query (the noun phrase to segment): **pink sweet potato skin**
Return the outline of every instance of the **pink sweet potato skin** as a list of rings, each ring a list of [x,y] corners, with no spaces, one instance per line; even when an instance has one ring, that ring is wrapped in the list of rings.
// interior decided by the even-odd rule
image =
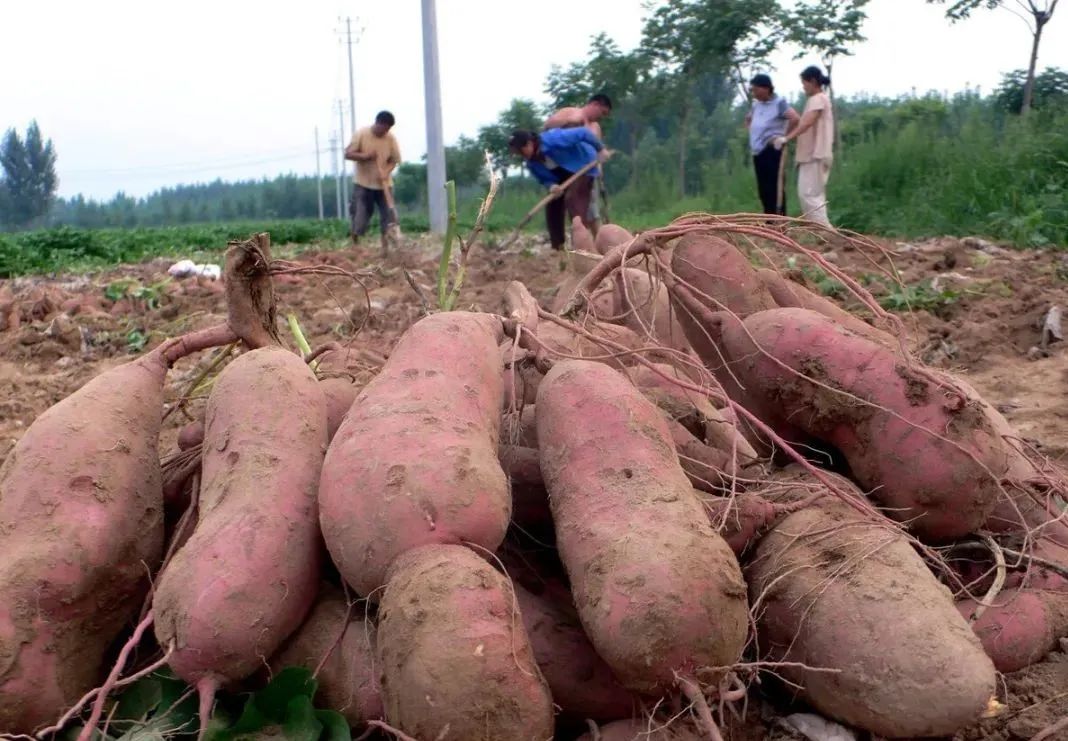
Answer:
[[[136,616],[148,585],[144,569],[158,567],[163,547],[163,503],[157,442],[161,426],[166,364],[155,352],[104,373],[41,415],[28,429],[0,468],[0,730],[24,734],[55,720],[82,695],[101,681],[103,656],[125,625]]]
[[[518,603],[536,661],[549,686],[555,704],[561,708],[561,714],[580,720],[588,718],[601,722],[629,717],[640,708],[640,701],[623,687],[607,665],[598,655],[586,635],[572,603],[571,596],[565,585],[553,580],[537,595],[512,582]]]
[[[359,388],[347,377],[332,377],[321,379],[320,384],[326,400],[328,441],[332,440],[347,413],[358,394]]]
[[[941,585],[903,535],[881,524],[865,522],[847,503],[828,497],[786,517],[761,539],[745,571],[756,616],[761,660],[795,662],[840,672],[813,672],[789,666],[775,670],[800,687],[801,696],[824,715],[889,738],[948,736],[977,720],[995,691],[995,669],[955,607],[948,589]],[[790,469],[776,476],[776,485],[762,490],[765,496],[793,502],[809,496],[814,479]],[[937,702],[932,702],[931,687],[937,686]],[[848,482],[838,476],[838,485],[849,488]]]
[[[836,321],[843,326],[873,341],[895,350],[899,347],[899,343],[889,334],[877,329],[829,299],[814,293],[805,287],[784,277],[777,272],[767,268],[757,269],[759,279],[773,299],[776,305],[781,308],[803,308],[820,313]]]
[[[272,671],[277,672],[287,667],[298,666],[314,671],[322,665],[317,675],[318,687],[315,697],[317,706],[341,712],[352,727],[357,727],[372,719],[380,719],[383,715],[381,695],[377,677],[373,671],[376,627],[373,622],[364,619],[363,605],[355,605],[351,612],[341,590],[327,583],[322,583],[314,606],[301,626],[290,637],[270,661]]]
[[[540,386],[536,405],[542,473],[549,491],[560,556],[568,572],[578,612],[593,645],[627,688],[646,694],[674,687],[678,674],[692,674],[700,667],[729,665],[739,659],[748,629],[745,587],[737,561],[724,541],[712,529],[678,462],[669,431],[659,410],[620,374],[603,365],[582,361],[556,363]]]
[[[682,238],[676,245],[672,258],[671,268],[676,277],[690,286],[694,294],[713,311],[728,310],[743,318],[755,312],[775,308],[776,304],[746,256],[735,246],[720,238],[712,235],[693,234]]]
[[[1006,673],[1016,671],[1041,660],[1058,645],[1059,640],[1068,635],[1068,593],[1061,591],[1040,591],[1023,587],[1000,591],[995,601],[972,626],[998,671]],[[971,599],[958,602],[958,609],[965,618],[971,618],[978,604]]]
[[[320,492],[321,524],[327,547],[342,576],[363,596],[376,598],[390,563],[405,550],[425,544],[472,542],[494,551],[502,542],[511,514],[508,485],[498,459],[502,373],[498,348],[503,332],[500,322],[489,314],[450,312],[427,316],[405,332],[382,370],[358,396],[332,442],[324,464]]]
[[[154,599],[156,636],[161,646],[176,646],[169,663],[176,674],[192,684],[206,678],[222,684],[251,675],[301,623],[315,599],[321,561],[316,496],[326,443],[326,415],[324,395],[313,373],[298,356],[279,347],[265,347],[242,355],[225,368],[216,381],[207,405],[198,524],[190,540],[178,551],[159,579]]]
[[[418,739],[450,738],[489,741],[512,739],[519,741],[543,741],[553,736],[553,712],[549,690],[534,659],[521,614],[516,613],[512,585],[480,556],[463,546],[434,544],[416,548],[400,555],[389,569],[388,582],[380,603],[377,655],[387,722]]]
[[[855,480],[897,519],[910,522],[910,528],[920,536],[938,541],[963,536],[978,529],[991,513],[998,495],[998,481],[1009,468],[1004,444],[980,399],[969,398],[957,410],[943,391],[891,351],[844,328],[823,315],[803,309],[778,309],[750,315],[743,323],[724,317],[722,340],[736,374],[746,379],[749,395],[756,400],[754,412],[774,424],[783,421],[837,447],[847,459]]]
[[[597,252],[603,255],[609,251],[612,247],[629,242],[633,239],[633,234],[621,226],[613,224],[603,224],[598,230],[594,245]]]
[[[502,467],[508,477],[512,504],[512,522],[525,530],[552,530],[552,517],[546,492],[540,470],[538,449],[519,446],[501,445],[498,452]]]
[[[188,450],[199,445],[203,442],[204,434],[204,425],[203,420],[196,420],[182,427],[177,438],[177,447],[183,451]]]

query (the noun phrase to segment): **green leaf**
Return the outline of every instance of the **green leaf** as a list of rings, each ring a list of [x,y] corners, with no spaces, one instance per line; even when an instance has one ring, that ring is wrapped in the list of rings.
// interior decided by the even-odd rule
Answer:
[[[287,707],[286,717],[283,726],[286,738],[295,741],[318,741],[323,730],[323,726],[317,718],[315,709],[310,698],[305,696],[299,696],[291,699]]]
[[[316,710],[316,717],[323,727],[323,734],[322,741],[351,741],[352,736],[350,727],[348,722],[342,714],[333,710]]]
[[[299,697],[305,697],[310,701],[314,696],[317,689],[317,682],[309,669],[302,667],[288,667],[279,672],[265,688],[253,695],[257,705],[265,715],[278,724],[284,721],[286,709],[292,699]]]
[[[118,701],[118,706],[113,717],[116,720],[144,720],[161,705],[163,693],[163,682],[157,677],[151,675],[138,681],[127,689],[123,691]]]

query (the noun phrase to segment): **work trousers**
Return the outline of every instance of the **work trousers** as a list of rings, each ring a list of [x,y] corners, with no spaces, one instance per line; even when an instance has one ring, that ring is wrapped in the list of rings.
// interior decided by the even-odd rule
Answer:
[[[827,209],[826,189],[832,162],[828,159],[819,159],[798,164],[798,195],[801,206],[803,218],[828,226],[830,225]]]
[[[778,193],[780,173],[780,165],[783,155],[783,150],[777,150],[769,143],[761,152],[753,156],[753,160],[759,195],[765,214],[771,214],[786,215],[786,198],[785,181],[782,196],[782,203],[778,204]]]
[[[377,207],[379,215],[381,232],[385,234],[392,221],[390,210],[387,204],[384,191],[380,189],[373,189],[354,184],[349,209],[351,220],[351,236],[363,236],[368,230],[372,216]]]
[[[570,185],[562,196],[549,202],[545,209],[547,227],[552,248],[556,250],[562,250],[566,242],[566,227],[569,216],[572,220],[576,215],[580,217],[584,225],[590,227],[590,203],[594,193],[595,177],[583,176]],[[564,179],[571,176],[567,174]]]

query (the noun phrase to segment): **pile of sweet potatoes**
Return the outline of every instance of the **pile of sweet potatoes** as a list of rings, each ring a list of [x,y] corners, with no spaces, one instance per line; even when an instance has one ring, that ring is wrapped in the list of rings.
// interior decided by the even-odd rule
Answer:
[[[91,713],[79,737],[92,739],[117,679],[163,663],[200,694],[201,734],[209,728],[217,694],[255,690],[271,673],[296,665],[316,674],[319,706],[340,712],[354,731],[425,740],[727,738],[751,699],[780,711],[800,707],[884,738],[947,737],[997,710],[998,674],[1040,660],[1068,631],[1068,538],[1060,473],[1023,453],[1006,421],[968,385],[911,359],[889,326],[877,326],[767,269],[755,268],[738,245],[694,227],[635,237],[613,228],[591,244],[590,276],[567,276],[554,304],[541,305],[518,283],[509,286],[500,313],[434,312],[413,324],[373,370],[342,348],[308,358],[283,347],[276,330],[269,278],[228,270],[229,325],[212,335],[178,339],[100,377],[36,420],[0,471],[0,734],[35,734]],[[204,417],[182,431],[179,451],[159,458],[164,376],[177,357],[240,339],[244,348],[215,377]]]

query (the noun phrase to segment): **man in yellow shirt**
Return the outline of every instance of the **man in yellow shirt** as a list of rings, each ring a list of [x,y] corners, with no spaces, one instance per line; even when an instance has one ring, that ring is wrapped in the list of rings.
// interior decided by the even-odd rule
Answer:
[[[827,211],[826,188],[833,160],[834,116],[831,100],[825,90],[832,82],[818,67],[810,66],[801,73],[801,80],[807,99],[799,124],[788,134],[775,140],[776,149],[781,149],[784,144],[796,139],[797,145],[795,158],[798,168],[798,193],[803,217],[830,227]]]
[[[351,218],[351,235],[354,246],[368,230],[373,212],[377,208],[379,215],[383,251],[387,245],[387,230],[392,224],[392,216],[386,200],[384,187],[392,187],[391,175],[401,159],[398,143],[391,131],[396,119],[388,110],[377,113],[374,124],[357,131],[344,153],[345,159],[356,162],[353,192],[349,210]]]

